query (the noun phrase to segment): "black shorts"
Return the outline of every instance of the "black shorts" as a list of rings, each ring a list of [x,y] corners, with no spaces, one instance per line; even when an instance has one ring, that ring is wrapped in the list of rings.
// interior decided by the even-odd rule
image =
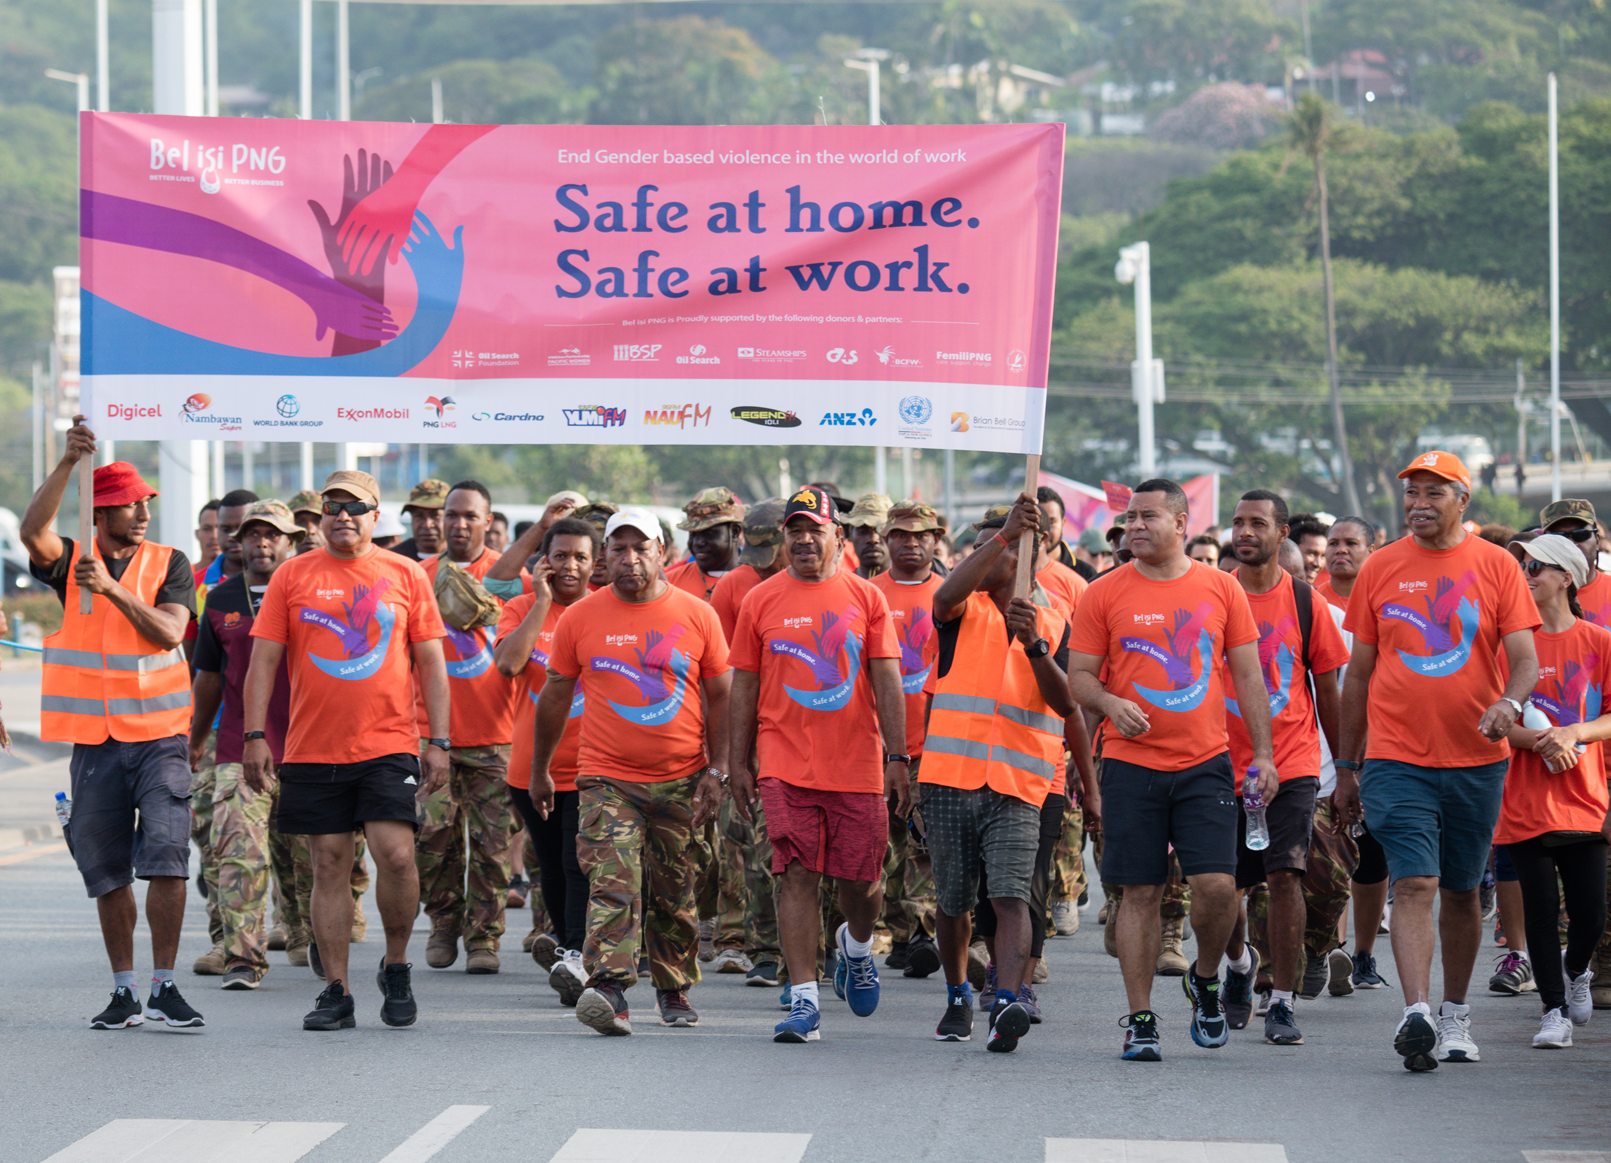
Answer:
[[[1270,844],[1259,852],[1248,848],[1246,842],[1247,819],[1242,800],[1238,797],[1238,838],[1236,880],[1237,888],[1249,888],[1266,880],[1268,873],[1291,869],[1301,874],[1306,872],[1319,786],[1319,777],[1301,777],[1281,783],[1279,793],[1265,810]]]
[[[1359,853],[1359,860],[1351,879],[1354,883],[1362,885],[1375,885],[1386,881],[1389,876],[1385,852],[1378,840],[1365,828],[1356,839]]]
[[[420,761],[414,753],[399,753],[343,765],[297,763],[283,764],[278,771],[281,786],[276,821],[276,830],[289,835],[331,835],[360,830],[365,822],[394,820],[407,822],[417,830],[419,825],[417,798],[420,779]]]
[[[1103,848],[1100,870],[1102,882],[1117,885],[1163,885],[1169,881],[1170,845],[1174,847],[1183,877],[1214,873],[1232,875],[1236,872],[1237,812],[1234,776],[1227,751],[1193,767],[1171,772],[1157,771],[1111,758],[1103,758],[1101,777]]]

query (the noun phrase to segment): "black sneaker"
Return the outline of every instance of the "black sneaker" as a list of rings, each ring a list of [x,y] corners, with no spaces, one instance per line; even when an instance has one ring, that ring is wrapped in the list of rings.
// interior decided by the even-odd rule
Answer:
[[[405,1027],[413,1024],[417,1017],[417,1007],[411,989],[411,963],[386,964],[384,953],[377,976],[377,983],[383,995],[383,1002],[380,1015],[384,1024],[394,1027]]]
[[[1302,1045],[1304,1040],[1295,1022],[1295,1016],[1292,1004],[1284,999],[1272,1001],[1265,1019],[1265,1041],[1273,1045]]]
[[[1305,1000],[1315,1000],[1327,988],[1330,976],[1327,958],[1308,955],[1297,996]]]
[[[605,981],[583,991],[577,1002],[576,1015],[579,1021],[604,1035],[623,1036],[631,1034],[630,1015],[621,986],[613,981]]]
[[[893,970],[906,970],[909,964],[908,955],[909,942],[894,942],[884,964],[886,968]]]
[[[173,981],[168,980],[153,989],[145,1008],[146,1017],[153,1021],[160,1022],[176,1028],[198,1028],[205,1025],[202,1016],[185,1001]]]
[[[234,991],[255,990],[259,985],[266,972],[264,968],[237,962],[229,965],[221,983],[221,989]]]
[[[697,1027],[699,1019],[697,1013],[690,1004],[685,990],[656,989],[656,1002],[663,1026],[678,1028]]]
[[[314,1009],[304,1016],[303,1029],[309,1031],[332,1031],[356,1027],[354,1001],[339,981],[328,985],[319,995]]]
[[[1121,1055],[1122,1060],[1155,1062],[1161,1060],[1157,1015],[1149,1011],[1139,1011],[1120,1019],[1118,1024],[1126,1030]]]
[[[322,981],[326,980],[325,973],[318,947],[316,943],[311,943],[308,948],[309,966],[316,978]]]
[[[1366,951],[1357,951],[1352,955],[1353,967],[1352,982],[1356,989],[1379,989],[1384,987],[1385,981],[1379,974],[1373,953]]]
[[[992,1008],[989,1018],[989,1032],[986,1049],[995,1052],[1010,1052],[1016,1049],[1018,1042],[1029,1030],[1031,1024],[1029,1012],[1023,1005],[1015,1000],[1009,1002],[1002,999]]]
[[[919,930],[908,944],[907,963],[902,975],[909,978],[926,978],[940,969],[941,963],[938,949],[933,939]]]
[[[1233,1030],[1241,1030],[1247,1027],[1254,1008],[1253,995],[1255,979],[1260,963],[1260,954],[1249,945],[1247,949],[1252,957],[1252,965],[1246,975],[1227,968],[1221,1000],[1229,1028]]]
[[[90,1028],[102,1030],[124,1029],[142,1025],[144,1021],[141,1005],[133,989],[129,987],[120,987],[111,992],[111,1003],[99,1014],[90,1020]]]
[[[972,1008],[968,1001],[955,1001],[948,1003],[945,1013],[935,1030],[935,1039],[940,1041],[957,1042],[970,1040],[974,1021]]]
[[[778,962],[769,958],[757,961],[746,975],[745,985],[749,986],[766,987],[777,987],[780,983]]]
[[[1404,1014],[1395,1032],[1394,1049],[1403,1058],[1405,1068],[1413,1072],[1428,1072],[1436,1069],[1438,1065],[1437,1051],[1438,1034],[1430,1016],[1413,1007]]]
[[[1205,1048],[1217,1048],[1225,1045],[1229,1035],[1228,1023],[1220,1003],[1220,983],[1217,976],[1206,979],[1199,977],[1192,967],[1182,977],[1184,991],[1192,1005],[1193,1011],[1190,1032],[1194,1042]]]

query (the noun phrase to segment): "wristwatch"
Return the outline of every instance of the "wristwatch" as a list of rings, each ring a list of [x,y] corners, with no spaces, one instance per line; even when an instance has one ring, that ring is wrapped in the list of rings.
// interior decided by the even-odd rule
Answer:
[[[720,785],[724,788],[728,786],[730,778],[729,774],[720,770],[713,765],[707,767],[707,773],[715,777]]]
[[[451,747],[450,739],[446,737],[431,737],[426,740],[428,745],[437,747],[445,752],[450,751]]]
[[[1046,638],[1039,638],[1031,645],[1025,648],[1026,656],[1032,659],[1048,656],[1052,649],[1049,642]]]
[[[910,765],[912,756],[904,754],[886,753],[884,759],[886,765],[893,762],[897,762]]]
[[[244,733],[244,740],[248,741],[266,738],[266,731],[256,730],[258,731],[248,731]]]
[[[1501,696],[1500,701],[1510,704],[1514,709],[1519,720],[1524,711],[1523,705],[1518,701],[1507,696]]]
[[[1347,770],[1357,772],[1361,770],[1362,766],[1360,762],[1347,760],[1336,760],[1334,764],[1335,768],[1342,770]]]

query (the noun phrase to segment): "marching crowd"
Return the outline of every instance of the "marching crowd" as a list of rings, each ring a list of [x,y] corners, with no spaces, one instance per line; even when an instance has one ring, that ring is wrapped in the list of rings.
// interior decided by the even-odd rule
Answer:
[[[421,481],[388,531],[373,477],[345,469],[286,503],[237,489],[201,513],[202,563],[147,539],[153,490],[123,461],[94,470],[94,553],[53,531],[68,481],[96,443],[81,417],[21,523],[33,571],[63,599],[64,625],[44,643],[41,734],[72,744],[70,846],[100,920],[114,984],[95,1029],[204,1025],[174,980],[193,839],[200,849],[212,947],[193,967],[229,989],[256,989],[277,949],[326,983],[302,1026],[331,1031],[356,1025],[351,946],[365,937],[360,897],[372,889],[386,944],[376,966],[383,1023],[407,1027],[418,1015],[407,946],[420,908],[430,917],[426,965],[497,974],[512,916],[533,911],[523,942],[562,1004],[600,1034],[631,1034],[630,989],[647,977],[662,1025],[692,1028],[701,966],[781,991],[774,1042],[818,1041],[828,984],[856,1018],[877,1010],[882,971],[945,981],[935,1038],[967,1042],[984,1014],[986,1049],[1010,1053],[1038,1022],[1045,939],[1080,927],[1089,847],[1106,899],[1101,919],[1127,995],[1121,1056],[1160,1060],[1155,978],[1180,976],[1195,1044],[1213,1049],[1260,1016],[1268,1043],[1299,1045],[1298,1000],[1388,986],[1373,949],[1390,901],[1392,960],[1405,1007],[1390,1044],[1413,1072],[1480,1058],[1467,998],[1494,899],[1505,949],[1490,990],[1538,993],[1544,1008],[1534,1047],[1559,1048],[1611,998],[1611,934],[1606,923],[1611,585],[1603,529],[1587,500],[1554,502],[1531,531],[1479,529],[1465,519],[1471,476],[1449,452],[1420,455],[1402,472],[1404,531],[1393,541],[1365,518],[1295,515],[1268,489],[1243,494],[1223,535],[1187,538],[1187,497],[1172,480],[1142,481],[1114,527],[1064,542],[1062,498],[1044,487],[955,530],[928,504],[867,494],[850,503],[826,482],[747,506],[726,487],[705,488],[684,507],[687,557],[653,512],[557,493],[539,521],[511,529],[480,482]],[[145,880],[154,976],[143,1006],[135,972],[136,878]]]

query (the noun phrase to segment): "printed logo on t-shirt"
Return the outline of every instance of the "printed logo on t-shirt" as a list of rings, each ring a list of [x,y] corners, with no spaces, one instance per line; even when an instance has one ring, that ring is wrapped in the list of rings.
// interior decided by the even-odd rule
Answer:
[[[900,664],[903,692],[909,696],[922,693],[931,669],[923,660],[925,649],[932,635],[932,618],[930,609],[914,609],[910,626],[901,615],[905,612],[890,611],[896,623],[900,652]]]
[[[1381,617],[1406,623],[1419,632],[1427,654],[1415,654],[1399,648],[1398,657],[1409,670],[1424,677],[1444,677],[1458,672],[1470,658],[1480,619],[1479,604],[1466,593],[1476,581],[1475,571],[1468,570],[1456,580],[1440,576],[1431,592],[1420,597],[1425,612],[1412,606],[1389,602],[1382,607]],[[1410,584],[1421,590],[1427,589],[1427,583],[1399,583],[1401,589]]]
[[[1558,726],[1564,726],[1591,721],[1601,715],[1603,703],[1603,692],[1600,686],[1591,682],[1589,678],[1601,663],[1598,654],[1590,653],[1580,663],[1574,660],[1566,662],[1564,677],[1546,682],[1541,679],[1530,700]]]
[[[1611,601],[1597,608],[1584,607],[1584,616],[1587,621],[1598,626],[1611,628]]]
[[[240,625],[242,618],[240,612],[231,611],[225,613],[223,617],[222,625],[224,629],[233,629]]]
[[[791,641],[772,639],[768,641],[768,650],[773,654],[793,658],[808,666],[817,685],[815,690],[801,689],[783,683],[784,692],[802,707],[819,711],[835,711],[846,705],[852,695],[861,660],[862,638],[850,630],[862,612],[852,603],[840,615],[826,610],[821,615],[822,630],[810,630],[817,650]],[[785,619],[785,625],[804,623],[814,626],[814,618]]]
[[[590,669],[595,672],[616,674],[629,680],[645,700],[644,705],[632,706],[610,700],[610,705],[623,719],[646,726],[659,726],[673,721],[684,703],[691,661],[686,654],[675,649],[675,645],[688,630],[681,623],[674,623],[668,632],[650,631],[647,636],[647,650],[633,647],[639,665],[608,657],[590,658]],[[616,635],[612,638],[637,640],[637,635]],[[573,716],[578,712],[573,701]]]
[[[1260,667],[1269,701],[1272,719],[1281,713],[1289,703],[1294,665],[1294,657],[1290,648],[1284,642],[1285,636],[1297,627],[1296,619],[1285,615],[1279,623],[1260,622],[1258,648]],[[1227,710],[1239,717],[1241,713],[1237,699],[1226,697]]]
[[[309,653],[310,662],[332,677],[353,682],[372,676],[381,666],[389,649],[396,614],[378,599],[393,584],[389,578],[381,578],[374,587],[354,586],[354,601],[341,603],[345,616],[339,617],[324,611],[304,607],[297,610],[298,621],[326,629],[336,636],[345,654],[338,658],[328,658]],[[379,641],[373,646],[369,645],[371,623],[379,628]],[[342,590],[320,590],[319,596],[342,595]]]
[[[444,623],[447,641],[451,649],[445,653],[457,653],[457,658],[447,658],[446,665],[449,677],[455,679],[473,679],[487,672],[493,664],[492,648],[496,639],[495,629],[487,628],[484,635],[476,631],[465,632]]]
[[[1201,705],[1212,679],[1211,661],[1214,653],[1214,635],[1205,625],[1213,613],[1212,605],[1204,600],[1193,613],[1179,608],[1173,614],[1175,630],[1164,630],[1167,646],[1162,646],[1147,639],[1121,637],[1122,650],[1142,654],[1158,662],[1173,687],[1152,689],[1133,682],[1134,689],[1143,699],[1160,709],[1178,713],[1194,710]],[[1191,658],[1195,648],[1197,663],[1194,671]]]

